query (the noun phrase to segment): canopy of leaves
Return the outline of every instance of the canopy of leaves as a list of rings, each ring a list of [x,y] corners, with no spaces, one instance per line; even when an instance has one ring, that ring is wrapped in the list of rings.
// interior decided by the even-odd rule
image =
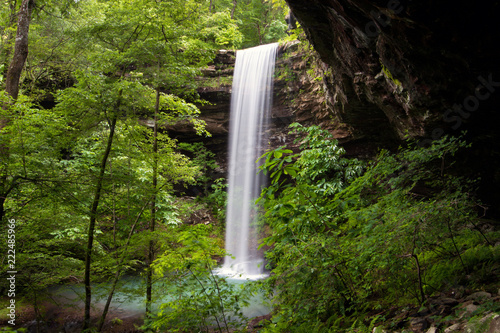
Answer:
[[[208,1],[85,0],[64,2],[37,1],[30,28],[30,51],[21,85],[23,93],[15,103],[2,93],[0,115],[2,122],[0,144],[3,149],[0,164],[2,218],[16,220],[19,259],[17,269],[25,272],[18,282],[19,292],[31,297],[38,295],[47,286],[70,278],[77,281],[81,279],[89,219],[89,211],[96,189],[96,180],[103,175],[95,235],[92,270],[97,280],[111,277],[115,273],[143,268],[149,241],[159,239],[168,227],[172,235],[177,235],[176,226],[181,224],[173,187],[194,183],[203,171],[199,163],[194,163],[177,148],[177,142],[161,131],[155,140],[146,120],[158,109],[157,123],[160,127],[178,122],[189,122],[198,134],[209,136],[202,121],[198,119],[199,111],[193,102],[200,102],[195,91],[194,77],[212,60],[217,49],[224,47],[238,47],[244,39],[235,21],[225,12],[208,12]],[[8,64],[12,50],[18,1],[3,1],[1,5],[2,63]],[[155,214],[160,232],[146,232],[151,215],[148,206],[155,195]],[[106,146],[111,143],[111,150],[104,171],[102,159]],[[152,186],[154,167],[157,173],[157,187]],[[158,149],[153,149],[153,140],[158,141]],[[48,263],[57,263],[62,266],[57,269]],[[122,264],[127,269],[117,269]],[[132,230],[130,245],[128,239]]]

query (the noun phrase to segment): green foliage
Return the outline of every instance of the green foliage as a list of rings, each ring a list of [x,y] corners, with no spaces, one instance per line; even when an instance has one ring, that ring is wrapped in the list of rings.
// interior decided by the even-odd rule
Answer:
[[[237,288],[210,274],[214,257],[223,257],[220,238],[213,236],[220,231],[202,231],[199,226],[183,226],[182,203],[174,198],[174,184],[201,184],[208,190],[210,172],[217,167],[213,155],[200,144],[178,146],[176,141],[160,130],[155,137],[150,129],[152,114],[158,109],[157,123],[160,128],[180,122],[190,123],[198,134],[208,136],[195,103],[200,103],[194,80],[213,58],[219,48],[238,48],[251,38],[257,44],[252,28],[243,33],[240,27],[259,26],[261,41],[278,38],[282,26],[276,22],[278,13],[267,15],[265,26],[254,20],[263,12],[270,12],[266,2],[240,3],[235,20],[230,17],[231,1],[213,0],[218,9],[208,10],[209,1],[190,0],[186,1],[107,0],[65,1],[40,0],[31,19],[29,55],[21,80],[21,95],[16,102],[1,92],[0,189],[2,209],[6,218],[18,221],[16,232],[17,270],[24,272],[16,282],[20,294],[38,310],[48,286],[82,280],[86,255],[91,255],[92,282],[104,282],[128,273],[142,271],[146,265],[145,260],[152,243],[160,257],[158,274],[179,281],[177,294],[185,300],[161,325],[177,320],[173,318],[195,298],[198,303],[197,312],[187,312],[193,317],[222,319],[221,325],[228,326],[241,315],[239,310],[245,299]],[[9,65],[15,39],[17,12],[20,2],[9,1],[0,3],[0,26],[2,37],[0,53],[0,84]],[[225,185],[220,181],[213,184],[215,191],[206,198],[219,219],[223,220],[225,205]],[[182,282],[186,276],[201,286],[202,292],[186,296]],[[157,227],[154,231],[148,230],[153,217]],[[93,248],[88,248],[89,235],[93,236]],[[252,18],[251,24],[241,17]]]
[[[89,81],[82,80],[88,90],[80,91],[75,87],[61,95],[60,109],[50,111],[35,109],[22,97],[10,109],[11,120],[2,133],[4,138],[8,138],[9,154],[2,159],[5,185],[12,187],[5,205],[7,217],[19,220],[16,236],[19,242],[18,268],[28,280],[19,282],[19,289],[25,292],[34,285],[39,292],[46,286],[55,284],[72,276],[77,279],[81,272],[86,235],[93,178],[97,177],[99,162],[107,132],[106,122],[100,122],[99,118],[115,110],[100,107],[105,104],[87,98],[80,100],[77,96],[110,96],[113,92],[113,87],[105,84],[101,86],[106,93],[94,92]],[[151,172],[150,160],[151,155],[149,130],[133,121],[129,121],[117,127],[115,145],[109,161],[109,174],[104,185],[105,192],[102,196],[103,209],[100,213],[100,224],[94,235],[98,241],[95,247],[96,260],[95,272],[103,272],[105,276],[113,274],[114,256],[107,256],[123,243],[133,222],[150,196]],[[167,225],[180,223],[171,194],[172,185],[179,182],[193,182],[199,172],[198,167],[191,165],[187,157],[177,152],[175,142],[166,136],[160,136],[161,191],[157,196],[157,217],[160,223]],[[131,248],[131,258],[137,255],[137,248]],[[123,101],[122,106],[131,105],[127,111],[133,111],[133,105]],[[89,117],[93,112],[95,117],[82,119],[80,115],[85,114]],[[128,92],[133,93],[133,86],[128,86]]]
[[[295,29],[290,30],[288,35],[280,39],[280,44],[283,44],[289,42],[293,42],[298,41],[309,44],[308,43],[307,39],[305,37],[305,33],[302,28],[299,24],[299,27]]]
[[[499,259],[499,254],[487,237],[495,239],[499,236],[493,232],[486,236],[475,230],[475,201],[472,195],[473,184],[452,173],[453,158],[458,150],[466,148],[466,143],[455,138],[444,138],[427,148],[409,146],[394,154],[384,151],[368,166],[363,174],[361,162],[342,157],[343,152],[329,134],[316,127],[304,128],[299,125],[292,125],[296,133],[306,134],[301,141],[301,152],[295,154],[283,147],[266,153],[263,168],[271,177],[271,185],[262,192],[261,200],[265,203],[265,222],[272,228],[271,235],[262,243],[273,248],[266,254],[273,273],[268,281],[270,290],[275,291],[277,311],[269,332],[288,330],[307,323],[318,332],[346,330],[350,327],[370,327],[369,322],[349,323],[348,316],[360,318],[365,308],[411,303],[421,303],[435,290],[466,284],[472,285],[477,282],[468,279],[469,273],[480,268],[483,273],[482,282],[493,279],[493,273],[483,269]],[[342,327],[336,320],[344,316]]]
[[[197,181],[196,184],[203,186],[204,194],[207,194],[209,182],[211,181],[210,173],[219,167],[215,159],[215,155],[212,151],[207,150],[203,143],[199,142],[194,143],[179,143],[178,147],[183,151],[185,151],[188,156],[191,156],[191,160],[192,164],[198,167],[200,171],[201,175],[197,177]]]
[[[27,332],[27,330],[26,328],[22,328],[16,329],[8,326],[6,327],[0,327],[0,332],[4,332],[19,333],[23,333]]]
[[[200,80],[200,86],[203,87],[217,88],[226,86],[230,86],[232,85],[233,77],[231,76],[219,76],[215,77],[205,77],[201,79]]]
[[[115,325],[121,325],[123,324],[123,320],[122,320],[118,318],[113,318],[111,321],[112,324]]]
[[[284,20],[288,6],[282,1],[254,0],[240,0],[236,1],[228,0],[211,0],[216,11],[225,14],[234,10],[234,21],[238,27],[239,33],[242,38],[239,42],[242,48],[246,48],[266,43],[276,42],[285,36],[287,27]]]
[[[266,33],[263,39],[264,41],[269,43],[272,42],[280,40],[284,35],[284,33],[287,29],[288,27],[283,21],[279,20],[272,20],[266,27]]]
[[[151,324],[152,328],[166,330],[173,332],[198,331],[205,331],[210,328],[213,329],[221,327],[225,332],[227,328],[238,328],[246,320],[241,313],[241,307],[245,305],[248,297],[244,290],[236,286],[230,284],[223,278],[207,271],[205,274],[186,274],[176,283],[174,288],[169,289],[170,295],[174,296],[176,300],[162,304],[161,309],[156,318]]]
[[[2,142],[9,147],[9,153],[2,157],[2,195],[7,197],[4,208],[9,219],[20,220],[17,235],[19,255],[16,268],[25,272],[18,282],[20,293],[37,300],[47,286],[70,280],[78,280],[81,276],[86,245],[89,215],[88,211],[95,190],[94,185],[102,169],[101,161],[112,120],[118,118],[112,149],[104,175],[93,250],[92,271],[96,280],[111,278],[117,271],[126,272],[141,266],[141,256],[146,253],[145,241],[159,236],[137,232],[133,236],[131,246],[123,248],[133,225],[149,220],[150,212],[145,210],[154,191],[151,185],[153,160],[159,161],[159,190],[156,196],[156,216],[160,225],[181,224],[171,194],[173,186],[177,182],[192,183],[199,172],[199,168],[189,163],[188,157],[176,152],[176,142],[163,133],[158,136],[159,148],[155,153],[152,148],[152,133],[138,122],[138,115],[152,109],[155,104],[155,91],[136,78],[123,75],[104,75],[96,71],[97,63],[93,70],[80,70],[75,73],[76,85],[59,93],[56,108],[51,111],[34,108],[23,95],[8,108],[2,108],[2,118],[10,121],[2,130]],[[199,133],[204,133],[204,123],[196,119],[199,111],[194,105],[173,94],[159,94],[160,122],[190,121]]]
[[[401,88],[402,85],[400,81],[399,80],[394,78],[392,74],[386,66],[380,61],[382,69],[382,71],[387,79],[388,79],[396,85],[396,86]]]
[[[235,21],[231,19],[229,11],[226,10],[225,12],[217,12],[212,15],[205,18],[204,29],[203,27],[202,33],[208,38],[212,40],[220,47],[228,47],[234,49],[238,48],[243,41],[243,35],[238,29],[238,27]]]
[[[272,235],[264,240],[264,245],[275,246],[267,255],[274,273],[269,280],[270,287],[276,288],[279,304],[287,304],[282,309],[279,305],[281,321],[287,318],[287,325],[293,326],[304,320],[308,321],[314,318],[327,316],[336,310],[345,311],[351,291],[345,288],[343,280],[333,273],[344,263],[334,256],[337,245],[330,228],[332,214],[328,202],[363,169],[359,161],[342,158],[343,151],[329,133],[316,127],[305,128],[293,123],[294,133],[305,134],[301,144],[302,152],[294,154],[289,150],[281,148],[263,155],[266,159],[262,168],[271,176],[271,185],[263,191],[261,198],[265,200],[265,221],[272,229]],[[337,304],[332,304],[331,298],[338,298]],[[329,288],[323,287],[321,283],[327,283]]]
[[[202,0],[155,2],[141,0],[125,1],[90,1],[64,2],[43,1],[37,4],[46,10],[34,14],[30,31],[30,53],[22,80],[23,94],[15,103],[2,93],[0,116],[2,124],[0,143],[8,152],[0,157],[0,194],[7,218],[19,221],[17,233],[19,255],[16,268],[24,273],[18,280],[19,292],[34,300],[38,299],[46,287],[65,281],[81,281],[89,231],[89,220],[96,216],[91,272],[93,281],[101,281],[144,268],[144,258],[152,241],[158,242],[166,237],[166,231],[178,237],[176,230],[182,224],[180,210],[173,194],[174,184],[194,184],[197,179],[208,185],[206,173],[215,167],[213,156],[205,149],[193,163],[179,151],[176,141],[161,132],[155,138],[142,119],[149,118],[157,104],[159,112],[157,119],[159,126],[167,126],[180,121],[190,123],[199,134],[209,136],[202,121],[197,118],[199,110],[192,102],[199,102],[192,79],[214,58],[216,48],[237,47],[243,40],[236,24],[225,11],[212,14],[202,10],[207,3]],[[15,22],[11,20],[17,10],[2,2],[1,24],[3,40],[1,54],[2,75],[8,63],[15,33]],[[55,94],[55,108],[48,110],[35,106],[31,101],[48,99]],[[158,228],[153,233],[146,230],[154,214]],[[103,158],[106,147],[111,147],[104,169]],[[95,214],[89,212],[95,201],[98,205]],[[197,153],[203,148],[195,146],[187,149]],[[158,176],[156,186],[152,185],[155,172]],[[158,148],[153,149],[153,142],[158,142]]]
[[[225,221],[226,216],[227,194],[227,184],[224,178],[220,178],[215,180],[211,187],[212,190],[204,200],[208,204],[212,207],[212,212],[217,219],[217,220],[221,222]]]
[[[287,83],[291,83],[296,81],[297,80],[297,76],[291,68],[287,66],[283,66],[276,71],[275,76],[278,80],[283,81]]]
[[[226,185],[222,178],[210,185],[208,174],[217,167],[213,155],[200,144],[179,144],[163,132],[155,137],[148,127],[158,99],[160,127],[188,121],[198,134],[208,136],[195,103],[201,103],[193,80],[211,60],[218,48],[237,48],[272,42],[285,37],[284,0],[213,0],[211,9],[208,1],[190,0],[156,1],[136,0],[38,1],[30,32],[30,53],[22,79],[23,93],[16,102],[1,92],[0,129],[0,195],[7,219],[16,219],[16,270],[22,272],[16,281],[17,292],[37,310],[49,286],[81,280],[88,237],[89,211],[96,188],[96,179],[103,178],[92,251],[92,281],[105,281],[117,275],[145,270],[145,258],[152,243],[159,256],[152,266],[159,281],[169,281],[171,299],[146,326],[158,330],[178,331],[238,328],[249,293],[211,273],[217,259],[224,256],[218,231],[206,225],[185,226],[181,214],[192,207],[175,199],[174,184],[202,184],[208,194],[204,199],[220,222],[225,219]],[[396,153],[384,151],[369,165],[347,158],[331,134],[316,127],[305,128],[294,123],[292,132],[300,137],[300,153],[284,147],[263,154],[263,170],[272,180],[262,194],[265,213],[263,219],[271,233],[263,242],[272,274],[266,284],[275,297],[275,315],[264,332],[312,332],[371,331],[378,318],[366,319],[364,310],[411,302],[420,304],[436,290],[462,285],[473,287],[496,280],[500,256],[497,232],[484,233],[477,226],[473,183],[461,178],[453,168],[456,153],[468,145],[455,138],[443,138],[427,148],[409,146]],[[16,13],[20,2],[9,1],[0,3],[2,44],[0,51],[0,85],[10,60],[15,38]],[[102,158],[114,120],[116,127],[106,167],[102,168]],[[320,81],[322,72],[315,66],[307,74],[315,81]],[[303,30],[299,27],[285,40],[304,39]],[[382,65],[385,77],[399,87],[399,81]],[[35,101],[58,104],[51,111],[40,107]],[[279,78],[292,80],[292,72],[284,70]],[[314,59],[304,42],[306,61]],[[154,215],[157,229],[147,230]],[[155,292],[162,292],[163,285],[157,281]],[[219,79],[206,85],[226,84]],[[156,170],[158,183],[152,186]],[[1,268],[7,272],[5,259]]]
[[[203,331],[209,328],[224,328],[225,332],[229,328],[239,327],[243,319],[241,308],[246,304],[250,294],[238,286],[229,284],[224,277],[218,276],[212,272],[215,265],[214,256],[222,256],[224,252],[215,239],[211,236],[212,228],[207,225],[199,225],[192,227],[179,229],[175,237],[169,237],[169,242],[162,243],[169,248],[154,262],[154,268],[157,275],[165,280],[172,301],[162,304],[156,318],[147,324],[147,327],[175,332],[192,331],[199,330]]]

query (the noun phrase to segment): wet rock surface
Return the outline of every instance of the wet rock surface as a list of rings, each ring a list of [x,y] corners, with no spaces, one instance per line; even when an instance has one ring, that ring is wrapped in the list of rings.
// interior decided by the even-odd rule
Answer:
[[[480,333],[495,333],[500,332],[500,314],[498,313],[498,305],[500,302],[500,295],[495,295],[491,293],[483,291],[471,292],[465,292],[457,290],[453,290],[448,293],[428,298],[423,306],[419,309],[395,309],[387,318],[387,322],[377,325],[378,332],[399,333],[405,332],[426,333],[432,333],[443,332],[450,333],[454,332],[467,333],[475,332]],[[497,308],[497,312],[493,311]]]
[[[480,195],[491,207],[489,214],[500,216],[496,203],[500,200],[499,188],[500,178],[496,170],[500,169],[500,131],[498,131],[500,98],[500,36],[497,32],[500,27],[500,5],[496,0],[479,4],[471,0],[463,1],[446,0],[437,2],[430,1],[394,0],[286,0],[324,64],[325,72],[330,73],[327,80],[327,103],[332,109],[332,116],[349,127],[355,140],[350,142],[357,149],[363,144],[389,148],[397,146],[406,135],[419,139],[426,139],[427,144],[447,133],[455,135],[467,130],[466,138],[473,143],[473,149],[462,159],[464,171],[481,177]]]
[[[472,1],[455,1],[447,0],[437,3],[430,1],[392,0],[336,0],[320,1],[288,0],[291,10],[304,28],[308,37],[323,60],[333,71],[332,95],[336,97],[335,111],[350,121],[355,128],[363,125],[360,121],[364,118],[377,115],[383,117],[401,138],[406,133],[416,136],[425,135],[440,119],[444,111],[455,103],[461,102],[478,84],[477,77],[482,74],[484,78],[490,73],[500,81],[499,67],[497,63],[499,35],[492,32],[500,26],[496,18],[500,11],[498,3],[492,2],[479,6]]]

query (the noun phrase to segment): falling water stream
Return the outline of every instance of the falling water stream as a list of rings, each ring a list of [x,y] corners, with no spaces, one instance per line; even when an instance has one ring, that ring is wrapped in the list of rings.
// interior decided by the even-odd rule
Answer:
[[[257,216],[255,201],[258,197],[263,183],[263,177],[258,174],[258,167],[256,161],[263,152],[267,139],[265,133],[272,103],[273,75],[278,44],[274,43],[237,51],[232,90],[230,118],[228,188],[228,198],[226,220],[226,250],[232,257],[226,257],[222,270],[223,274],[253,279],[263,277],[264,270],[263,259],[257,250],[257,238],[252,226]]]
[[[233,256],[226,258],[224,265],[217,273],[229,277],[228,282],[234,284],[244,283],[246,279],[254,280],[265,277],[262,257],[257,251],[257,238],[255,233],[251,231],[257,216],[255,201],[263,184],[262,176],[258,175],[258,166],[256,161],[263,152],[267,143],[265,132],[272,103],[273,73],[278,44],[274,43],[243,50],[237,52],[232,91],[230,123],[228,198],[226,228],[226,251]],[[111,311],[122,317],[126,316],[143,315],[145,299],[143,294],[144,286],[140,277],[122,278],[122,282],[129,287],[126,292],[116,292],[113,300]],[[83,286],[58,287],[51,288],[50,293],[64,305],[84,306],[80,295],[83,293]],[[269,309],[265,304],[264,295],[255,295],[250,301],[249,305],[242,309],[246,317],[253,317],[269,313]],[[103,307],[105,296],[94,295],[93,305],[97,308]],[[165,289],[165,295],[155,300],[155,306],[170,300],[169,294]],[[94,292],[106,294],[109,286],[105,284],[95,288]]]

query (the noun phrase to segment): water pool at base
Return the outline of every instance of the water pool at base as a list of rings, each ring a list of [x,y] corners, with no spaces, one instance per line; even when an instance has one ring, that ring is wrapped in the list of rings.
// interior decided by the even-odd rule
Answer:
[[[110,313],[119,314],[123,318],[145,314],[145,281],[140,277],[133,277],[129,276],[121,279],[119,284],[119,288],[114,294],[112,302],[110,306]],[[65,307],[72,306],[83,309],[85,296],[85,292],[84,285],[57,286],[50,288],[49,293],[56,302]],[[258,293],[251,296],[249,300],[249,304],[241,309],[244,316],[248,318],[252,318],[265,315],[270,313],[270,307],[266,298],[263,293]],[[153,312],[159,311],[160,305],[175,300],[177,295],[172,294],[172,288],[160,281],[155,284],[155,292],[153,298]],[[103,283],[92,285],[92,306],[98,311],[104,308],[111,283]],[[238,287],[250,282],[252,280],[241,276],[232,277],[225,278],[229,285]],[[227,309],[229,313],[231,309]]]

